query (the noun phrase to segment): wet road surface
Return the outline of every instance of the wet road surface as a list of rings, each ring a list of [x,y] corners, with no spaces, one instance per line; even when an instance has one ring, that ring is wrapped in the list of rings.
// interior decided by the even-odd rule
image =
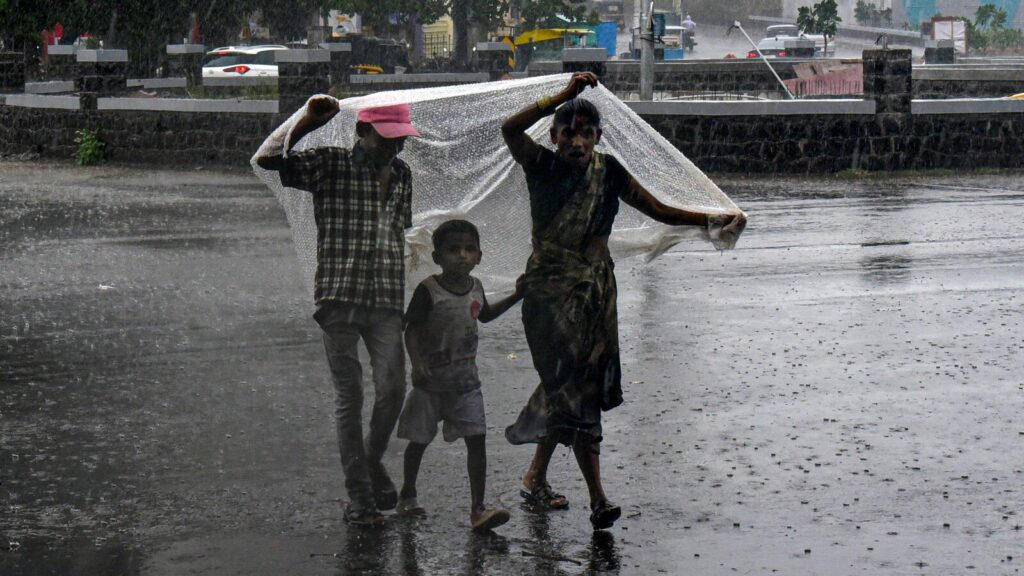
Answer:
[[[752,217],[738,250],[721,254],[695,243],[681,245],[646,267],[619,262],[621,340],[626,404],[606,415],[603,460],[606,490],[625,509],[613,530],[592,534],[587,519],[585,486],[568,451],[558,450],[550,479],[573,503],[569,511],[538,515],[519,509],[518,484],[532,451],[505,443],[502,433],[536,384],[516,309],[481,329],[481,371],[488,410],[488,500],[512,508],[512,521],[492,535],[470,534],[464,445],[434,441],[420,474],[420,501],[431,514],[417,523],[395,519],[377,533],[347,529],[342,520],[343,481],[337,456],[326,362],[283,214],[269,192],[248,174],[108,167],[85,169],[67,164],[0,163],[0,574],[523,574],[1019,574],[1024,563],[1024,415],[1024,323],[1024,237],[1019,224],[1024,198],[1021,175],[950,175],[852,180],[724,179],[719,183]],[[401,442],[393,441],[385,462],[400,482]]]

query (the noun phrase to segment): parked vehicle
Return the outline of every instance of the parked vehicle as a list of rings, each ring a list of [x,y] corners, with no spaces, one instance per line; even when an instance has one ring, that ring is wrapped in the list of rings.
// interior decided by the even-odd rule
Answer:
[[[785,41],[798,39],[794,37],[784,36],[781,37],[777,36],[762,39],[757,44],[757,50],[752,50],[747,53],[747,58],[759,58],[758,51],[766,58],[774,58],[787,57],[785,46]]]
[[[203,65],[203,78],[246,77],[263,76],[274,77],[278,76],[278,67],[274,58],[274,52],[289,49],[285,46],[279,45],[262,45],[258,46],[230,46],[217,48],[208,52]]]
[[[812,40],[815,44],[814,57],[823,57],[825,47],[824,36],[818,35],[803,35],[799,36],[781,36],[767,37],[761,40],[757,44],[757,48],[766,58],[789,57],[793,55],[787,54],[785,45],[787,41],[804,40]],[[747,58],[758,58],[757,51],[752,50],[747,53]],[[830,55],[834,54],[834,48],[830,43],[828,53]]]
[[[765,38],[773,38],[781,36],[784,37],[797,37],[799,34],[799,28],[794,24],[781,24],[777,25],[771,25],[766,27],[765,32]]]
[[[567,48],[586,46],[596,46],[596,34],[588,28],[545,28],[529,30],[518,35],[513,41],[515,48],[515,70],[525,70],[529,63],[535,61],[553,61],[560,60],[562,51]]]

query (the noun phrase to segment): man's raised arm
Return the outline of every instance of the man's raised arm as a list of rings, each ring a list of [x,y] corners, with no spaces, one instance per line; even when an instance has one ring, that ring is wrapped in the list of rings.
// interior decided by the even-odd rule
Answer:
[[[334,98],[323,96],[312,99],[309,103],[305,115],[299,119],[295,127],[292,131],[286,149],[289,150],[307,134],[323,126],[335,116],[339,110],[338,103]],[[285,167],[285,158],[279,153],[262,156],[257,159],[257,164],[263,169],[279,171]]]

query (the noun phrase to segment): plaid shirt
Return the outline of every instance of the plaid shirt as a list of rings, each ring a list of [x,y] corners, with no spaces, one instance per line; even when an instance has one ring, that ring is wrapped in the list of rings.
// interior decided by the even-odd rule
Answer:
[[[286,167],[280,173],[282,185],[312,192],[317,233],[317,267],[315,279],[315,300],[318,306],[332,300],[372,308],[402,310],[404,295],[404,229],[411,227],[411,170],[405,162],[396,158],[391,165],[392,175],[388,192],[382,198],[376,171],[358,144],[351,150],[335,147],[315,148],[289,154]]]

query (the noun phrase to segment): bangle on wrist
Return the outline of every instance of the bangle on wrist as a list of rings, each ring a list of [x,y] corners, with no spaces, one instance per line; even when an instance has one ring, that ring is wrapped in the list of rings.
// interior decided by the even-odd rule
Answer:
[[[552,98],[544,96],[546,97],[542,97],[536,101],[536,105],[541,114],[546,115],[553,112],[555,106]]]

